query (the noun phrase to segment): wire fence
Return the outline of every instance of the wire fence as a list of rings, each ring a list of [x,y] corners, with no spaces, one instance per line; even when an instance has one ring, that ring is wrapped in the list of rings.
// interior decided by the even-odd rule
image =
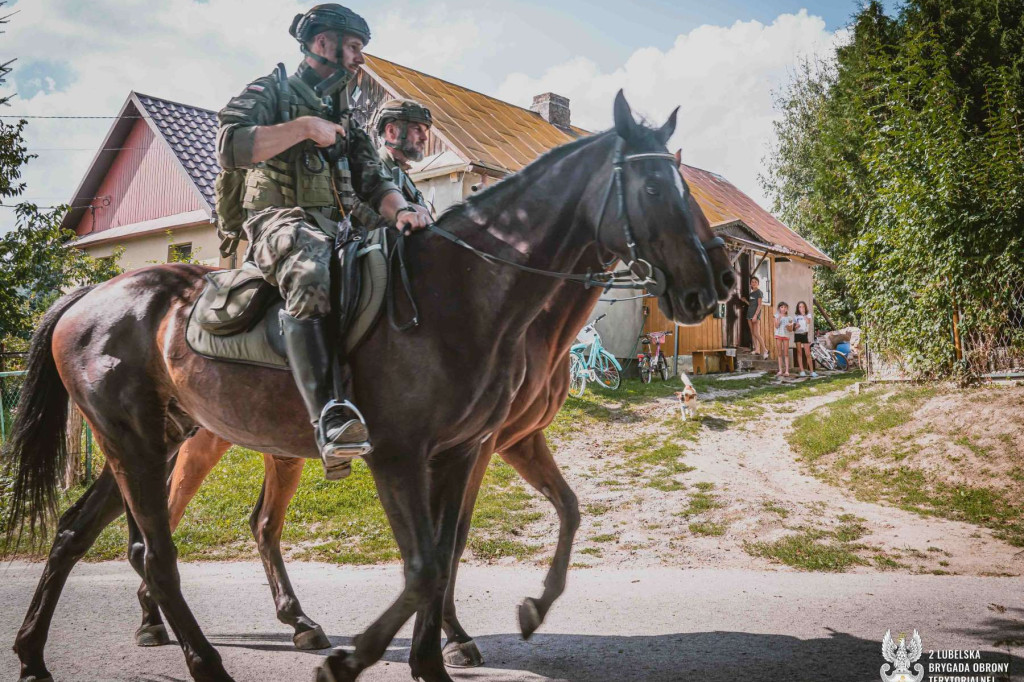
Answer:
[[[936,312],[946,319],[950,358],[970,377],[977,379],[1024,379],[1024,282],[1015,282],[992,294],[986,301],[960,302],[948,310]],[[891,381],[910,380],[918,378],[899,353],[880,353],[873,343],[874,332],[870,320],[864,320],[865,343],[864,356],[867,379],[873,381]]]
[[[94,471],[94,444],[91,429],[78,410],[71,404],[67,427],[68,465],[63,478],[64,489],[69,488],[81,483],[91,483]],[[16,414],[16,410],[27,372],[22,370],[0,372],[0,447],[6,441],[10,434]]]
[[[1005,289],[995,292],[991,300],[983,302],[984,315],[974,315],[969,311],[958,311],[954,316],[958,360],[963,361],[971,374],[985,378],[1024,378],[1024,282],[1009,283]]]

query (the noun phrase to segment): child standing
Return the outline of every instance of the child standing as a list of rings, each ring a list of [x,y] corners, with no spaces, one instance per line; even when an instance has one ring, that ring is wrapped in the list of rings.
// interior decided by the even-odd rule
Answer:
[[[747,304],[746,318],[750,329],[752,344],[752,352],[756,355],[763,354],[763,358],[767,359],[769,355],[768,347],[761,335],[760,326],[762,301],[765,293],[759,289],[759,277],[753,276],[750,280],[750,293],[748,299],[743,299]]]
[[[790,377],[789,368],[789,333],[793,328],[793,320],[788,314],[789,309],[788,304],[784,302],[780,302],[774,316],[775,324],[774,336],[778,355],[779,370],[776,376],[783,377]]]
[[[808,370],[812,378],[818,376],[815,371],[809,343],[809,333],[812,326],[812,319],[805,301],[799,301],[796,307],[794,322],[794,341],[796,348],[796,358],[801,377],[806,376]]]

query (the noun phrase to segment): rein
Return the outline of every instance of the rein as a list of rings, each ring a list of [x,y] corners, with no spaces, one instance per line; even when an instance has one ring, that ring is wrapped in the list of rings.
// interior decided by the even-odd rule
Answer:
[[[533,268],[480,250],[435,223],[428,224],[425,229],[476,255],[488,263],[507,266],[528,273],[583,284],[584,288],[600,287],[606,291],[614,289],[646,290],[650,293],[631,298],[642,298],[662,295],[667,287],[667,279],[662,271],[637,255],[635,236],[626,210],[622,175],[624,166],[627,162],[647,160],[669,160],[675,165],[676,159],[673,154],[666,152],[655,152],[627,155],[623,153],[624,142],[621,138],[617,141],[613,161],[613,173],[603,200],[595,231],[595,242],[604,249],[600,234],[606,207],[614,190],[630,260],[625,270],[578,273],[569,273]],[[413,305],[413,314],[407,322],[400,324],[395,320],[394,292],[388,297],[388,316],[392,327],[398,331],[403,331],[418,325],[418,310],[415,304],[405,265],[403,236],[400,232],[393,255],[397,253],[406,297]],[[726,246],[722,237],[716,236],[700,243],[705,252]],[[634,267],[639,264],[647,267],[647,274],[642,277],[637,276]],[[390,287],[390,271],[392,267],[389,260],[388,282]]]

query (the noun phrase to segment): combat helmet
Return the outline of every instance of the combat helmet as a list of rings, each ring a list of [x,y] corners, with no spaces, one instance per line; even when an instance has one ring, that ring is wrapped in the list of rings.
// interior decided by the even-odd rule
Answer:
[[[407,154],[409,153],[405,146],[408,136],[408,123],[422,123],[429,128],[432,124],[430,109],[411,99],[398,98],[389,100],[382,105],[374,117],[373,127],[381,141],[387,148],[402,150]],[[394,143],[388,141],[383,134],[387,123],[397,123],[400,131],[398,141]]]
[[[333,74],[316,85],[315,89],[320,97],[331,95],[344,87],[352,76],[344,67],[340,43],[334,62],[310,51],[306,45],[319,33],[331,30],[360,37],[365,47],[371,36],[369,26],[363,17],[344,6],[334,3],[328,3],[315,6],[303,14],[296,14],[288,31],[300,44],[300,50],[307,57],[335,69]]]

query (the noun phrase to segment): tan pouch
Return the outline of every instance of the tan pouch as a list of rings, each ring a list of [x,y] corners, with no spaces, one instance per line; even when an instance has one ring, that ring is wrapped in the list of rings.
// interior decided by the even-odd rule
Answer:
[[[278,295],[275,288],[264,279],[260,271],[254,266],[247,264],[240,269],[216,271],[205,275],[207,284],[196,304],[194,313],[195,319],[202,329],[214,335],[226,336],[249,330],[260,318],[265,309]]]

